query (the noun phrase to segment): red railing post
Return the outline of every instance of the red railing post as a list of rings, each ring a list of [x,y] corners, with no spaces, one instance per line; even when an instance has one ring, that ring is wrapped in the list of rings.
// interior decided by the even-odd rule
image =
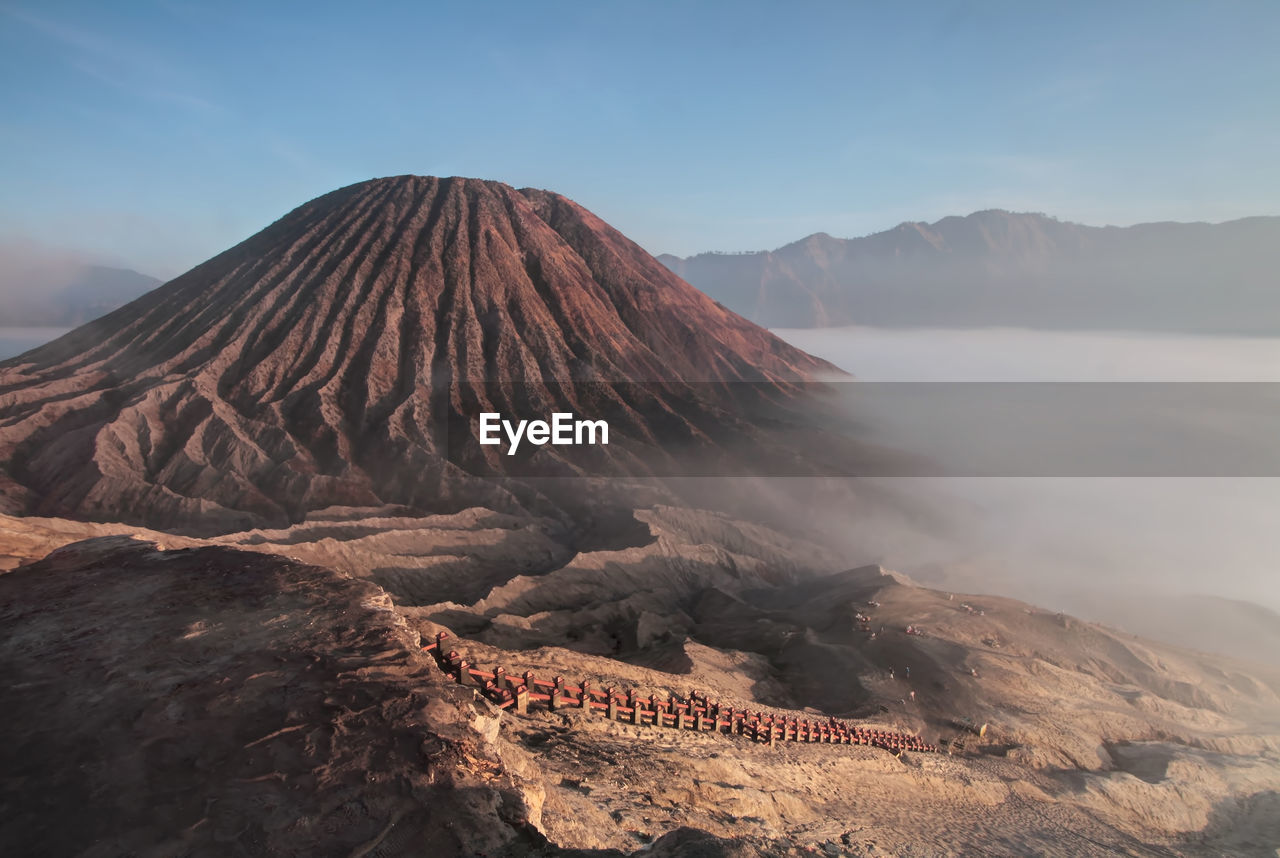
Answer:
[[[470,673],[470,665],[464,658],[458,661],[457,672],[457,683],[463,685],[473,685],[473,678]]]
[[[522,676],[524,685],[526,700],[526,712],[527,706],[533,702],[531,695],[537,690],[535,673],[531,670],[526,670]]]
[[[900,756],[905,752],[939,752],[941,748],[923,741],[919,736],[855,725],[833,718],[822,721],[737,709],[711,700],[696,689],[690,691],[687,701],[672,694],[662,701],[655,693],[641,699],[633,687],[621,695],[614,685],[605,690],[606,703],[602,705],[611,721],[618,721],[620,715],[628,715],[631,724],[643,725],[649,717],[655,726],[748,736],[756,743],[767,742],[772,748],[779,740],[810,743],[864,745],[883,749]],[[441,671],[452,675],[458,684],[481,688],[481,693],[504,709],[513,708],[519,714],[527,714],[530,701],[545,696],[552,710],[574,705],[590,713],[596,706],[590,679],[583,679],[580,686],[573,686],[581,696],[576,698],[563,676],[556,676],[552,682],[539,681],[532,670],[525,670],[522,682],[500,665],[494,666],[492,674],[476,669],[454,649],[444,654],[440,648],[450,634],[439,631],[433,643],[422,646],[424,650],[431,650]],[[949,753],[963,749],[958,738],[946,748]],[[550,693],[543,695],[542,688],[549,688]]]

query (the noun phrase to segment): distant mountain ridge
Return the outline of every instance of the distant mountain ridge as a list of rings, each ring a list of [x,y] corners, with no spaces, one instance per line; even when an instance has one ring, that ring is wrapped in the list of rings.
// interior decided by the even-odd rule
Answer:
[[[161,285],[161,280],[130,269],[88,264],[75,267],[52,283],[45,282],[27,283],[19,276],[10,276],[11,281],[0,288],[0,317],[6,326],[75,326],[91,321],[122,306]],[[44,274],[34,279],[47,281],[50,275]]]
[[[1239,334],[1280,334],[1280,217],[1254,217],[1217,224],[1162,222],[1123,227],[1092,227],[1058,220],[1047,215],[988,210],[932,223],[910,222],[862,238],[838,239],[821,232],[773,251],[728,254],[706,253],[684,258],[663,254],[657,258],[674,272],[721,303],[765,327],[819,327],[857,324],[893,327],[964,327],[1017,326],[1054,329],[1122,329]]]

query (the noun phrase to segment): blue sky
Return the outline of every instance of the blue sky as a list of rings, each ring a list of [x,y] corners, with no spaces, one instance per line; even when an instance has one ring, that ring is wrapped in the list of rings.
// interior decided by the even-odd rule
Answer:
[[[0,2],[0,239],[73,248],[169,277],[244,238],[310,197],[364,178],[403,173],[476,176],[557,190],[589,207],[654,253],[772,248],[820,230],[844,237],[990,207],[1040,211],[1089,223],[1225,219],[1280,210],[1280,2],[918,3],[801,2],[357,3]]]

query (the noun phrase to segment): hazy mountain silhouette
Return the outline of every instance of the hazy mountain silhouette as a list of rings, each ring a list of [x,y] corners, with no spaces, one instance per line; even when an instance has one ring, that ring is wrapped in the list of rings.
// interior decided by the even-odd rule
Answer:
[[[664,254],[658,259],[699,289],[756,322],[769,327],[813,327],[855,324],[890,326],[1008,326],[1272,334],[1280,333],[1280,294],[1275,273],[1280,269],[1280,217],[1255,217],[1224,223],[1155,223],[1126,227],[1089,227],[1040,215],[991,210],[927,223],[907,223],[863,238],[837,239],[821,232],[773,251],[741,254],[706,253],[682,259]]]
[[[5,282],[0,284],[0,319],[5,326],[72,326],[82,324],[120,307],[160,285],[162,281],[130,269],[84,264],[65,264],[34,271],[12,270],[6,267],[3,274]]]

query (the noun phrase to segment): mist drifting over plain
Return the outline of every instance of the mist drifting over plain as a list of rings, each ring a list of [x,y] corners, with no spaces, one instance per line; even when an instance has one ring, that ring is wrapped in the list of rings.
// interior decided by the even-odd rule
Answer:
[[[1102,391],[1117,403],[1132,393],[1141,413],[1150,383],[1195,382],[1186,389],[1233,397],[1247,388],[1249,413],[1242,418],[1223,407],[1212,413],[1161,414],[1166,434],[1195,437],[1200,450],[1220,437],[1226,454],[1247,446],[1250,455],[1234,471],[1222,472],[1223,460],[1203,462],[1199,475],[1112,476],[1097,467],[1104,458],[1086,456],[1087,475],[1074,474],[1059,462],[1045,469],[1013,466],[1003,474],[958,464],[959,476],[866,478],[849,481],[855,495],[873,499],[854,510],[826,507],[805,509],[811,523],[841,541],[851,567],[876,561],[934,586],[970,592],[997,592],[1175,642],[1274,660],[1275,610],[1280,609],[1280,583],[1274,575],[1280,555],[1280,483],[1273,468],[1261,467],[1250,477],[1249,463],[1275,455],[1278,436],[1265,434],[1275,407],[1260,421],[1255,408],[1280,378],[1280,339],[1109,332],[830,328],[777,331],[784,339],[830,361],[871,385],[948,382],[920,388],[944,390],[959,402],[968,390],[987,397],[998,382],[1019,382],[1042,395],[1058,382],[1077,382],[1064,388]],[[864,411],[858,414],[872,439],[941,459],[966,453],[973,444],[990,454],[1002,448],[1000,414],[979,424],[994,437],[965,438],[941,416],[933,423],[918,421],[916,434],[895,433],[889,421],[899,416]],[[1116,428],[1104,412],[1090,421],[1064,420],[1062,435],[1078,450],[1143,448],[1146,438],[1120,436],[1134,427]],[[1049,445],[1043,420],[1030,450]],[[1011,396],[1007,404],[1013,411],[1025,397]],[[1090,426],[1097,437],[1081,437],[1081,426]],[[1004,438],[1019,440],[1014,428]]]

